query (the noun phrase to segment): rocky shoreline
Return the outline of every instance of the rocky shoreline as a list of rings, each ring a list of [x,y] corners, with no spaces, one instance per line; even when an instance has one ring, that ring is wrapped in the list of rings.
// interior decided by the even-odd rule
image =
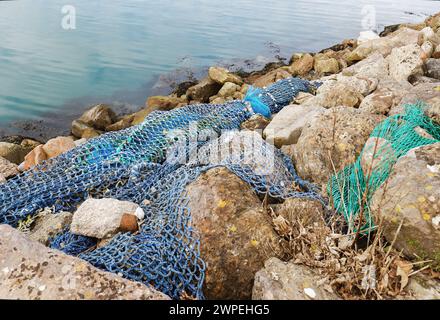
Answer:
[[[247,184],[226,169],[213,169],[203,174],[187,187],[192,218],[201,236],[201,252],[207,266],[204,292],[209,299],[440,299],[440,138],[420,127],[415,127],[418,136],[438,142],[413,149],[395,161],[390,178],[374,193],[369,209],[379,223],[373,239],[365,239],[358,234],[343,232],[335,219],[330,224],[324,218],[328,209],[316,200],[290,199],[282,203],[263,202]],[[40,141],[18,136],[4,137],[0,143],[0,183],[105,133],[122,130],[141,123],[153,111],[166,111],[200,103],[223,104],[229,101],[244,99],[250,86],[264,88],[284,78],[299,77],[319,83],[316,92],[299,94],[291,103],[269,119],[256,115],[242,124],[242,131],[254,131],[264,139],[270,141],[292,159],[299,176],[321,187],[322,195],[328,197],[326,185],[333,175],[358,160],[364,173],[374,167],[375,155],[365,151],[384,141],[371,140],[370,133],[388,117],[404,113],[406,104],[425,103],[424,112],[433,126],[440,126],[440,12],[417,24],[394,25],[386,28],[379,36],[371,32],[363,33],[359,39],[350,39],[316,53],[294,53],[288,63],[270,63],[262,71],[233,73],[224,68],[212,66],[205,77],[197,82],[189,81],[179,84],[170,96],[149,96],[144,108],[132,114],[118,116],[108,105],[100,104],[92,107],[72,123],[70,136],[60,136],[48,141]],[[117,232],[136,232],[145,215],[138,205],[113,199],[91,200],[86,201],[74,212],[59,213],[47,212],[20,224],[20,231],[0,225],[0,298],[36,299],[167,299],[164,295],[151,288],[100,271],[78,259],[70,257],[45,247],[50,237],[67,227],[78,234],[98,239],[97,246],[104,246]],[[58,290],[66,274],[81,281],[68,290]],[[54,257],[79,272],[57,271],[49,257]],[[17,287],[15,278],[27,284],[31,280],[37,284],[27,291]],[[14,268],[21,259],[28,259],[24,272]],[[20,241],[20,257],[10,247]]]

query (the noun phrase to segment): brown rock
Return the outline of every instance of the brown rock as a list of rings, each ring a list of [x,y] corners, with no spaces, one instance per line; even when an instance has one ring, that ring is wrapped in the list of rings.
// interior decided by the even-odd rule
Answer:
[[[341,107],[336,107],[325,112],[317,117],[317,119],[305,126],[302,131],[301,135],[293,151],[293,156],[297,171],[301,177],[321,184],[326,183],[333,173],[342,169],[348,164],[354,163],[373,129],[384,117],[361,111],[357,109]]]
[[[187,187],[189,201],[188,206],[191,212],[193,226],[200,233],[201,255],[207,266],[204,288],[204,292],[208,299],[250,299],[255,272],[263,267],[263,261],[269,256],[280,252],[279,239],[272,227],[267,213],[261,210],[261,202],[249,186],[225,168],[216,168],[204,173],[194,182]]]
[[[289,72],[281,68],[272,71],[256,79],[253,83],[254,86],[259,87],[261,88],[266,87],[274,83],[279,80],[289,78],[292,76]]]
[[[95,137],[100,135],[100,133],[92,127],[88,125],[84,122],[80,120],[74,120],[71,127],[71,131],[74,136],[78,138],[83,138],[87,139]]]
[[[72,138],[68,137],[61,137],[61,136],[50,140],[44,145],[40,145],[38,146],[28,154],[26,155],[23,166],[23,170],[27,170],[39,164],[48,159],[56,157],[76,147],[76,146]]]
[[[198,84],[189,88],[186,95],[189,100],[195,100],[203,103],[207,103],[209,101],[209,97],[216,95],[220,89],[221,89],[222,85],[216,82],[207,76],[206,78],[202,79]]]
[[[289,68],[289,72],[294,76],[301,76],[305,75],[310,72],[313,68],[314,64],[314,57],[307,53],[303,55],[299,58],[300,59],[295,60],[291,66]]]
[[[164,111],[168,111],[178,106],[182,101],[181,99],[175,96],[153,96],[148,98],[146,104],[146,108],[150,113],[157,110]]]
[[[137,218],[134,214],[130,213],[124,213],[121,219],[119,230],[122,232],[128,232],[133,233],[138,231],[139,229]]]
[[[238,85],[242,85],[243,81],[240,77],[234,74],[230,73],[227,69],[220,67],[213,67],[209,68],[209,76],[211,79],[219,84],[223,85],[227,82],[230,82]]]
[[[131,126],[135,116],[134,114],[123,117],[121,120],[120,120],[111,125],[110,125],[106,127],[106,131],[117,131],[125,129]]]
[[[110,107],[104,104],[99,104],[86,111],[79,119],[88,125],[94,128],[101,130],[105,130],[106,127],[110,125],[116,120],[116,116]]]
[[[375,217],[382,217],[384,221],[384,234],[388,241],[392,241],[396,237],[394,246],[398,251],[402,250],[409,258],[419,258],[434,260],[431,264],[435,267],[440,267],[440,142],[430,145],[414,149],[397,161],[386,183],[374,193],[370,206]],[[396,233],[401,223],[403,223],[399,233]]]
[[[259,114],[256,114],[252,116],[252,117],[241,124],[241,129],[244,130],[257,131],[261,131],[261,132],[269,125],[270,121],[270,120]]]
[[[329,74],[333,74],[338,73],[340,69],[338,61],[334,58],[330,58],[326,59],[325,58],[317,59],[315,58],[314,68],[317,73],[322,75]]]
[[[165,300],[170,299],[163,294],[138,282],[133,282],[122,278],[114,274],[99,270],[88,263],[78,258],[66,255],[59,251],[50,249],[39,243],[28,239],[25,235],[9,226],[0,224],[0,299],[45,300],[152,300]]]

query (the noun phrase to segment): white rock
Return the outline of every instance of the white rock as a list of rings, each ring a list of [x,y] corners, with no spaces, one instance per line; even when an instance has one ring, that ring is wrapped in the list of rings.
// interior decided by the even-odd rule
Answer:
[[[285,107],[277,114],[266,128],[263,133],[267,141],[272,142],[278,147],[285,145],[295,144],[298,140],[301,134],[303,127],[317,117],[318,114],[325,111],[325,108],[319,107],[296,105],[290,105]]]
[[[389,68],[390,76],[394,78],[397,81],[407,81],[410,76],[415,75],[423,75],[423,71],[422,67],[424,63],[422,59],[422,50],[420,46],[416,44],[412,44],[398,48],[394,48],[391,53],[387,58],[389,64]]]
[[[139,220],[143,220],[145,216],[144,210],[140,207],[138,207],[135,212],[135,214]]]
[[[80,206],[74,214],[71,226],[71,232],[74,234],[92,237],[102,239],[109,237],[117,233],[119,228],[122,216],[126,213],[131,214],[135,214],[136,210],[139,206],[134,203],[126,201],[120,201],[116,199],[107,198],[103,199],[88,199]]]

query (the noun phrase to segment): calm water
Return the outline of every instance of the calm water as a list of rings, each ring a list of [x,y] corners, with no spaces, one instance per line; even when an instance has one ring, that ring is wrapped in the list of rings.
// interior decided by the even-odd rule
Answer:
[[[108,102],[127,104],[135,109],[143,104],[152,87],[157,87],[178,77],[185,76],[188,70],[217,63],[257,58],[261,63],[279,54],[287,56],[296,51],[316,51],[336,43],[345,38],[356,37],[362,29],[362,8],[366,5],[374,5],[376,10],[376,27],[379,31],[387,24],[422,21],[427,15],[440,11],[440,1],[406,0],[395,1],[275,0],[268,1],[246,0],[83,0],[23,0],[19,1],[0,1],[0,125],[4,130],[10,121],[52,119],[48,114],[76,115],[90,102]],[[76,7],[76,30],[65,30],[60,26],[63,15],[61,9],[66,3]],[[165,74],[169,76],[160,78],[158,83],[158,76]]]

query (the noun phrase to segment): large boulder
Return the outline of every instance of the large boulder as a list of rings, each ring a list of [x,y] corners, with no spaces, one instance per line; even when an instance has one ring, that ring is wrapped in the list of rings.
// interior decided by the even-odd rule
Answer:
[[[359,107],[364,97],[377,88],[378,81],[374,78],[361,78],[357,76],[350,76],[338,75],[324,81],[322,85],[318,88],[316,96],[305,101],[303,105],[308,106],[318,106],[326,108],[331,108],[339,106],[352,107]]]
[[[317,117],[317,115],[325,111],[325,109],[321,107],[294,105],[285,106],[278,114],[277,113],[264,131],[264,135],[267,141],[272,142],[278,147],[285,145],[295,144],[298,140],[301,134],[303,127]]]
[[[410,104],[414,104],[420,102],[425,102],[427,109],[426,107],[425,113],[429,116],[434,119],[440,119],[440,105],[438,104],[438,100],[440,96],[440,82],[433,83],[422,83],[410,88],[403,94],[402,93],[402,98],[399,104],[392,107],[389,113],[391,115],[399,114],[404,113],[405,105]]]
[[[233,84],[241,85],[244,81],[238,76],[229,72],[230,71],[226,69],[221,67],[210,67],[208,73],[210,78],[214,81],[221,85],[223,85],[228,82],[235,83]]]
[[[7,142],[0,142],[0,157],[1,157],[11,162],[16,164],[20,164],[24,159],[28,151],[26,148],[18,144],[11,143]]]
[[[102,271],[94,267],[90,264],[78,258],[66,255],[59,251],[50,249],[39,243],[29,239],[19,231],[7,225],[0,225],[0,299],[45,300],[159,300],[169,300],[167,296],[138,282],[133,282],[122,278],[114,274]]]
[[[21,167],[23,170],[27,170],[41,163],[46,160],[56,157],[76,147],[75,143],[71,137],[65,137],[61,136],[56,138],[50,139],[47,143],[43,145],[39,145],[33,150],[28,154],[27,154]]]
[[[84,202],[81,205],[73,215],[72,223],[70,229],[73,234],[87,236],[102,239],[110,237],[119,232],[121,228],[121,224],[124,214],[130,214],[135,215],[136,211],[139,207],[137,204],[126,201],[120,201],[112,198],[96,199],[89,198]]]
[[[384,219],[384,235],[391,242],[396,236],[395,248],[404,252],[407,256],[433,260],[433,265],[440,266],[440,143],[434,144],[414,149],[397,161],[386,183],[375,192],[370,205],[374,216]],[[402,226],[398,234],[397,230],[402,222]]]
[[[209,76],[200,81],[197,85],[193,86],[188,89],[186,94],[188,99],[205,103],[209,102],[209,98],[217,94],[220,89],[221,89],[222,85],[213,80]]]
[[[370,55],[376,52],[380,53],[384,56],[388,56],[394,48],[396,48],[407,45],[412,44],[417,44],[419,40],[419,31],[407,28],[402,28],[387,36],[372,40],[366,41],[358,45],[348,57],[350,61],[358,61],[362,60],[366,58]]]
[[[255,280],[252,295],[252,300],[337,300],[341,299],[335,293],[327,291],[320,283],[322,280],[318,273],[312,269],[306,266],[282,261],[277,258],[271,258],[264,262],[264,268],[257,272],[255,276]]]
[[[384,117],[361,111],[357,109],[341,107],[337,107],[326,111],[318,116],[316,120],[310,123],[303,128],[301,136],[292,151],[295,164],[299,175],[303,178],[319,183],[325,183],[335,171],[339,171],[346,165],[354,162],[361,151],[370,134],[374,128]]]
[[[378,52],[374,53],[364,60],[359,62],[344,69],[342,72],[343,75],[352,76],[364,77],[368,78],[371,77],[375,78],[382,79],[389,76],[388,67],[388,62],[383,55]]]
[[[116,115],[113,111],[108,105],[102,104],[98,104],[85,112],[79,119],[86,124],[92,127],[100,130],[104,130],[107,126],[112,124],[116,119]]]
[[[387,58],[389,69],[390,76],[394,78],[397,81],[407,81],[410,76],[423,75],[423,69],[422,69],[424,62],[422,58],[422,50],[420,46],[416,44],[410,44],[402,47],[394,48],[391,53]]]
[[[249,186],[235,175],[225,168],[210,169],[186,188],[189,201],[188,205],[192,218],[193,227],[200,233],[201,258],[206,262],[206,276],[204,286],[204,293],[208,299],[250,299],[255,272],[263,267],[263,261],[268,258],[268,254],[279,254],[281,250],[278,237],[271,224],[268,214],[262,209],[260,200]]]

